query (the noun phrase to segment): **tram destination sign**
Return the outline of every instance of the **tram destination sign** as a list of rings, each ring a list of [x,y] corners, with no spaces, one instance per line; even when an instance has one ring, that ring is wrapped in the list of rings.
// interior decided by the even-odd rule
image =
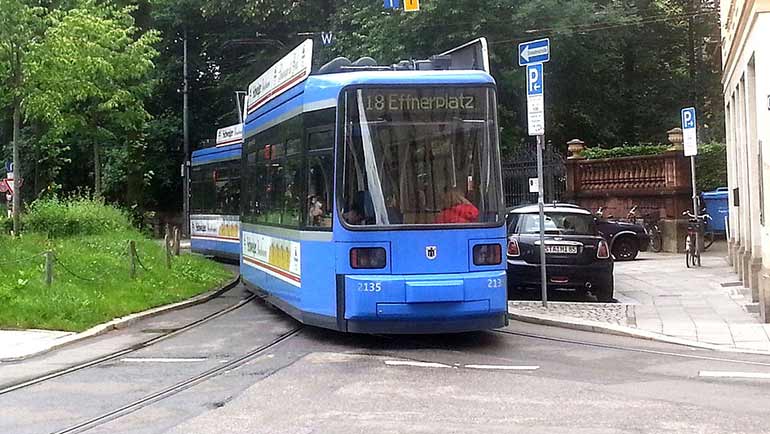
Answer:
[[[239,143],[242,141],[243,131],[243,124],[239,123],[228,127],[222,128],[217,130],[216,145],[217,147],[230,145]]]
[[[439,89],[427,91],[423,90],[397,89],[365,89],[363,93],[363,104],[366,111],[376,116],[389,112],[413,112],[418,113],[441,112],[459,112],[464,116],[480,113],[483,106],[481,94],[485,89],[459,89],[455,90]]]
[[[249,85],[246,101],[246,115],[250,114],[279,95],[305,80],[312,71],[313,39],[309,38],[272,66],[258,78]]]

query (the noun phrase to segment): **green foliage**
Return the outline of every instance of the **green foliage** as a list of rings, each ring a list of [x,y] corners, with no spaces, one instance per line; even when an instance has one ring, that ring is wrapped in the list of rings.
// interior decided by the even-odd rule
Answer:
[[[232,0],[153,0],[138,2],[83,0],[40,2],[33,0],[0,0],[0,111],[17,94],[25,96],[27,120],[23,135],[23,161],[29,202],[45,191],[69,192],[94,182],[94,151],[103,157],[105,196],[124,205],[175,210],[180,208],[182,147],[181,115],[182,39],[186,31],[189,45],[190,139],[192,146],[215,135],[216,129],[238,122],[234,95],[305,38],[297,33],[333,31],[337,42],[332,48],[317,46],[315,55],[318,64],[340,55],[352,58],[371,56],[385,64],[403,59],[424,58],[483,35],[489,40],[492,73],[497,83],[502,147],[505,154],[531,139],[526,135],[525,72],[514,61],[517,42],[550,36],[554,61],[546,65],[547,140],[559,147],[576,136],[593,146],[611,147],[665,141],[665,130],[679,124],[679,108],[692,104],[698,108],[702,140],[723,141],[723,105],[720,82],[720,53],[711,42],[719,40],[718,12],[712,0],[536,0],[425,0],[419,13],[384,10],[381,2],[370,0],[264,0],[248,2]],[[12,87],[9,45],[21,49],[26,80],[21,87]],[[7,125],[0,118],[0,143],[9,143]]]
[[[589,148],[584,150],[582,154],[586,159],[598,159],[615,158],[636,156],[659,155],[665,152],[670,147],[667,145],[637,145],[633,146],[626,146],[610,148]]]
[[[699,146],[698,155],[696,158],[696,181],[698,191],[712,191],[719,187],[723,187],[727,186],[727,156],[726,145],[722,143],[707,143]]]
[[[129,219],[125,213],[113,206],[105,204],[97,200],[85,198],[73,198],[64,200],[53,198],[39,199],[32,204],[24,219],[24,229],[30,231],[47,235],[52,238],[102,234],[109,232],[125,230],[130,227]]]
[[[133,229],[123,228],[95,235],[86,235],[50,240],[46,235],[30,232],[16,238],[0,235],[0,307],[0,328],[27,328],[81,331],[100,323],[157,306],[180,301],[214,288],[232,277],[232,273],[222,265],[196,255],[186,254],[174,258],[172,270],[165,269],[165,253],[159,243],[144,237]],[[129,261],[127,255],[127,240],[136,240],[139,257],[146,268],[139,268],[136,280],[129,279]],[[44,260],[42,252],[52,250],[56,257],[53,285],[49,288],[45,285],[43,276]]]
[[[160,40],[157,32],[150,30],[140,31],[133,19],[136,7],[118,5],[109,1],[83,0],[34,6],[39,3],[31,0],[10,0],[0,5],[0,79],[12,84],[8,97],[19,103],[30,129],[24,131],[22,177],[28,180],[34,173],[35,183],[31,192],[26,189],[25,199],[32,200],[44,191],[61,186],[70,191],[84,186],[90,175],[99,180],[101,165],[94,156],[102,154],[102,147],[123,147],[131,162],[141,162],[141,135],[150,116],[143,105],[155,85],[149,74],[154,67],[153,60],[158,54],[154,46]],[[84,170],[89,162],[95,168],[91,171]],[[95,181],[95,189],[100,194],[101,184]]]

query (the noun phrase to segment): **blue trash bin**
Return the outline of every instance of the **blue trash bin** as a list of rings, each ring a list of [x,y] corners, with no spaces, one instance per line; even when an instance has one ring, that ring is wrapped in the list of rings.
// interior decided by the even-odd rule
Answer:
[[[708,230],[715,232],[725,233],[726,229],[725,224],[725,218],[729,216],[729,202],[728,198],[729,190],[727,187],[720,187],[713,191],[709,192],[704,192],[701,194],[703,206],[705,207],[706,213],[710,215],[712,219],[708,223]]]

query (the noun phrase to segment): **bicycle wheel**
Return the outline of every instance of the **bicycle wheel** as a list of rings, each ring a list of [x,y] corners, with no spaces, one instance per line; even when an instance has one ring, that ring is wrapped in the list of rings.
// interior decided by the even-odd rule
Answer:
[[[662,234],[657,225],[653,225],[650,231],[649,230],[650,236],[650,246],[651,250],[657,253],[662,251]]]
[[[691,253],[692,263],[693,267],[700,267],[701,263],[700,256],[701,251],[700,250],[700,245],[701,241],[699,238],[699,234],[695,232],[691,245],[692,255]]]
[[[704,242],[703,248],[704,252],[706,250],[713,244],[715,240],[715,236],[713,232],[705,232],[704,234],[704,238],[703,242]]]
[[[691,267],[690,263],[691,259],[691,244],[692,246],[690,234],[686,237],[685,248],[686,260],[686,264],[687,268]]]

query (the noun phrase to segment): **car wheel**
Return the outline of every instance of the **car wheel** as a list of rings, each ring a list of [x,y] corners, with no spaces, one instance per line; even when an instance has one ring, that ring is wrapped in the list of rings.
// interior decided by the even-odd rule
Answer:
[[[612,249],[612,254],[617,261],[629,261],[635,259],[639,252],[639,242],[629,237],[624,237],[614,241]]]
[[[592,289],[592,294],[596,297],[598,302],[609,303],[614,301],[614,281],[613,276],[609,276],[601,286]]]

